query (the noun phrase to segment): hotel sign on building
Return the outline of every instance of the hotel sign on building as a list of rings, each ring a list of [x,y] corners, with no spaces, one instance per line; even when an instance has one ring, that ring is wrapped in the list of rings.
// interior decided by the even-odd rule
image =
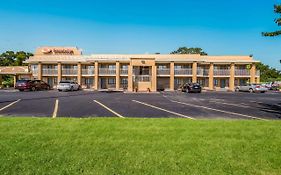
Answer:
[[[29,65],[33,78],[45,81],[55,88],[59,81],[66,80],[71,80],[76,81],[84,88],[99,90],[100,89],[111,89],[132,91],[136,90],[141,91],[176,90],[185,83],[194,82],[198,82],[206,89],[213,90],[224,89],[233,91],[236,85],[243,84],[247,82],[259,82],[259,71],[255,69],[257,61],[250,56],[203,56],[195,54],[184,54],[180,55],[164,54],[104,54],[82,55],[82,51],[75,47],[40,47],[35,52],[35,54],[26,61]]]

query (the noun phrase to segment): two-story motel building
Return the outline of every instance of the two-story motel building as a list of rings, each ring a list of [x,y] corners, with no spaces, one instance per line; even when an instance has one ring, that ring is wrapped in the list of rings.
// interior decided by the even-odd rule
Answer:
[[[213,90],[224,89],[233,91],[236,85],[247,82],[256,83],[260,82],[259,73],[256,69],[256,62],[251,56],[203,56],[195,54],[183,54],[179,55],[169,54],[164,55],[160,54],[138,54],[134,55],[122,54],[105,54],[83,55],[81,51],[75,47],[41,47],[36,50],[35,54],[26,61],[29,65],[32,78],[42,80],[48,83],[55,88],[58,82],[62,80],[71,80],[76,81],[84,88],[99,90],[104,89],[111,89],[133,91],[156,91],[160,89],[171,90],[175,90],[185,83],[192,82],[198,82],[206,89]]]

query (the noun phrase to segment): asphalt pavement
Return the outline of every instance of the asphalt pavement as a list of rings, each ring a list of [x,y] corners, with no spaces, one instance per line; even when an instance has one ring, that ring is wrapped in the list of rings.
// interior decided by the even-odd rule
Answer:
[[[233,92],[203,92],[200,94],[190,94],[179,92],[143,93],[103,92],[88,91],[66,92],[58,92],[54,90],[50,91],[24,92],[8,92],[0,91],[0,116],[49,117],[76,117],[80,118],[91,117],[113,117],[136,118],[176,118],[199,119],[238,119],[261,120],[277,120],[281,119],[281,93],[277,92],[269,92],[264,94],[260,93]]]

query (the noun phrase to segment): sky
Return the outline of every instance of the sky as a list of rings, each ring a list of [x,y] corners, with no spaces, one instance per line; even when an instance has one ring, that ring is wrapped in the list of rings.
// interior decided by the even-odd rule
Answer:
[[[273,12],[273,4],[281,4],[281,0],[79,0],[8,0],[10,1],[0,0],[0,53],[9,50],[34,52],[37,47],[42,46],[76,46],[82,49],[84,54],[116,53],[139,54],[159,52],[163,54],[169,53],[182,46],[191,47],[201,47],[210,55],[249,55],[253,54],[255,59],[281,70],[281,37],[262,37],[260,32],[281,30],[273,21],[279,16]]]

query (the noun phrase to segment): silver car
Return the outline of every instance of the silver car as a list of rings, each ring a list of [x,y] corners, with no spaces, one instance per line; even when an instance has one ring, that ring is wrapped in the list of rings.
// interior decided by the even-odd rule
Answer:
[[[76,91],[81,89],[81,87],[77,82],[71,81],[60,81],[57,87],[58,91],[74,91],[74,90]]]
[[[263,93],[269,90],[264,86],[263,86],[260,84],[252,83],[254,84],[248,84],[240,86],[237,86],[235,90],[236,92],[243,91],[252,93],[255,92],[259,92]]]

